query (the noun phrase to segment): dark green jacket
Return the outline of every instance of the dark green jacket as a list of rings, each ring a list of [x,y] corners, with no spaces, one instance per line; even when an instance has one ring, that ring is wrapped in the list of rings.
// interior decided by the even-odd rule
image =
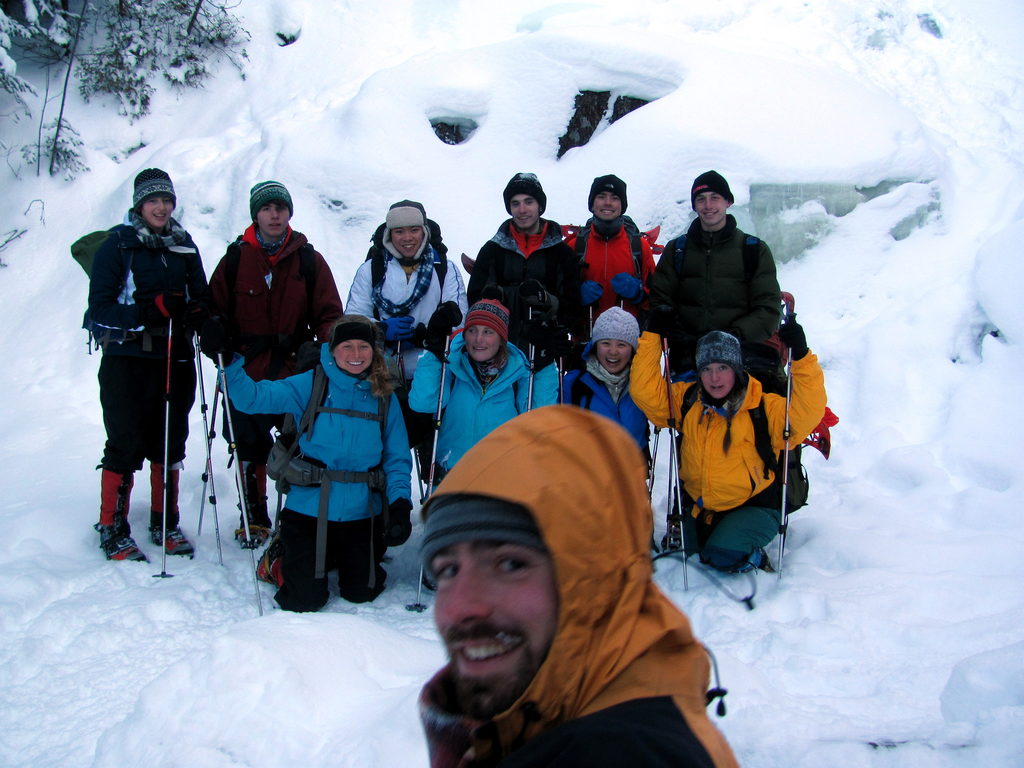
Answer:
[[[681,275],[676,272],[678,238],[668,242],[650,282],[651,306],[669,305],[675,308],[685,330],[698,337],[711,330],[726,331],[747,342],[760,342],[765,340],[778,328],[780,316],[780,294],[775,265],[770,249],[763,241],[758,241],[756,267],[748,280],[743,255],[743,248],[747,235],[737,228],[735,219],[730,213],[725,227],[718,232],[707,233],[702,230],[699,219],[694,220],[687,233]]]

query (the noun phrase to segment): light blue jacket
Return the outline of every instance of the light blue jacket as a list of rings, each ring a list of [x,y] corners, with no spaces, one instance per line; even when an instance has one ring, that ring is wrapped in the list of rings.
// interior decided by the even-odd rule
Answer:
[[[497,378],[484,389],[464,348],[464,340],[461,332],[452,340],[442,397],[443,412],[434,460],[447,471],[477,442],[503,423],[526,411],[529,394],[529,365],[527,356],[512,344],[507,344],[508,362]],[[418,362],[417,372],[409,396],[409,404],[413,411],[435,414],[438,401],[441,363],[434,354],[424,350]],[[534,378],[533,408],[557,403],[558,369],[552,364],[537,372]]]
[[[411,461],[406,430],[397,398],[391,394],[382,438],[380,421],[336,413],[321,413],[316,419],[310,440],[299,436],[299,450],[306,456],[323,462],[328,469],[365,472],[381,464],[385,473],[388,499],[411,498]],[[244,413],[291,413],[298,424],[310,398],[314,374],[312,370],[275,381],[266,380],[255,382],[243,370],[244,360],[240,357],[225,369],[231,402]],[[378,414],[378,399],[371,394],[369,381],[359,379],[340,370],[325,343],[321,348],[321,363],[329,379],[324,407]],[[327,519],[334,521],[349,521],[367,518],[382,513],[380,494],[371,495],[366,483],[335,483],[331,485]],[[315,517],[318,513],[320,488],[292,486],[285,503],[290,510]]]

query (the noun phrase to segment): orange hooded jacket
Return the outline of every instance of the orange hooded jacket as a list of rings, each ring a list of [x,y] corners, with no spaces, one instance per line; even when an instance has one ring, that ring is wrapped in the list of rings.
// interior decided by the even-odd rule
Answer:
[[[483,494],[523,505],[533,514],[553,560],[559,598],[559,623],[547,657],[519,700],[488,723],[473,723],[464,755],[431,743],[432,765],[494,765],[532,740],[563,724],[628,701],[653,697],[670,697],[683,720],[717,766],[737,766],[730,748],[704,712],[710,664],[705,649],[695,640],[687,618],[654,584],[650,548],[653,527],[651,509],[646,493],[646,467],[631,437],[613,421],[570,406],[550,406],[526,413],[499,427],[470,450],[445,478],[432,500],[448,494]],[[442,689],[447,667],[424,690],[420,707],[428,737],[451,729],[459,715],[443,711],[444,704],[431,695]]]

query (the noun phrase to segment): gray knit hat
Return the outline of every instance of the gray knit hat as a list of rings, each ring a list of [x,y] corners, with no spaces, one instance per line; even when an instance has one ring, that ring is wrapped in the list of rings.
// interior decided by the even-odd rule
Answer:
[[[269,180],[255,184],[250,191],[250,211],[252,220],[256,221],[258,211],[265,205],[274,201],[280,201],[287,205],[290,216],[294,214],[292,198],[286,187],[278,181]]]
[[[140,172],[134,180],[133,209],[137,211],[139,207],[147,198],[157,195],[166,195],[176,202],[176,197],[171,179],[165,171],[157,168],[148,168]]]
[[[601,313],[594,323],[591,340],[593,345],[602,340],[617,340],[627,343],[636,351],[638,347],[639,327],[637,320],[632,314],[617,306],[613,306]]]
[[[711,331],[700,338],[697,344],[695,360],[698,372],[706,366],[715,363],[720,363],[730,366],[739,377],[743,372],[743,363],[740,342],[735,336],[722,331]]]
[[[470,494],[437,495],[425,508],[426,519],[421,547],[421,562],[428,573],[433,576],[431,561],[442,549],[461,542],[482,540],[517,544],[541,551],[547,551],[535,520],[528,510],[521,505],[493,497]]]

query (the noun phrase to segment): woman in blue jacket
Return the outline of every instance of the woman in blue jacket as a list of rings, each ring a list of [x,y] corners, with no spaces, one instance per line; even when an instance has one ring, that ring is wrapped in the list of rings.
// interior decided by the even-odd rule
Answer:
[[[639,328],[635,317],[619,307],[611,307],[601,314],[594,323],[592,338],[583,351],[584,368],[566,372],[562,382],[562,402],[579,406],[617,422],[632,436],[646,457],[649,453],[648,444],[649,430],[647,417],[632,400],[629,391],[630,367],[638,346]]]
[[[306,486],[291,484],[280,518],[280,538],[283,548],[279,569],[282,581],[275,599],[284,610],[316,611],[329,599],[326,572],[337,568],[339,595],[351,602],[369,602],[383,591],[387,574],[379,563],[386,545],[396,546],[406,542],[411,531],[411,462],[403,419],[376,337],[375,323],[359,315],[342,316],[332,331],[329,344],[322,346],[319,364],[327,378],[325,399],[317,412],[311,433],[299,435],[297,456],[323,470],[323,482]],[[225,369],[231,401],[242,412],[291,414],[298,424],[311,399],[316,369],[279,380],[254,382],[245,372],[240,357]],[[208,345],[204,328],[204,352]]]
[[[409,399],[410,408],[418,412],[433,413],[437,410],[439,391],[443,410],[435,453],[435,483],[475,444],[499,425],[529,409],[531,367],[527,356],[517,347],[508,343],[508,309],[496,300],[484,299],[471,306],[462,332],[452,339],[442,389],[441,364],[446,339],[453,326],[441,316],[440,310],[431,318]],[[557,366],[548,364],[534,375],[532,408],[555,404],[557,395]]]

